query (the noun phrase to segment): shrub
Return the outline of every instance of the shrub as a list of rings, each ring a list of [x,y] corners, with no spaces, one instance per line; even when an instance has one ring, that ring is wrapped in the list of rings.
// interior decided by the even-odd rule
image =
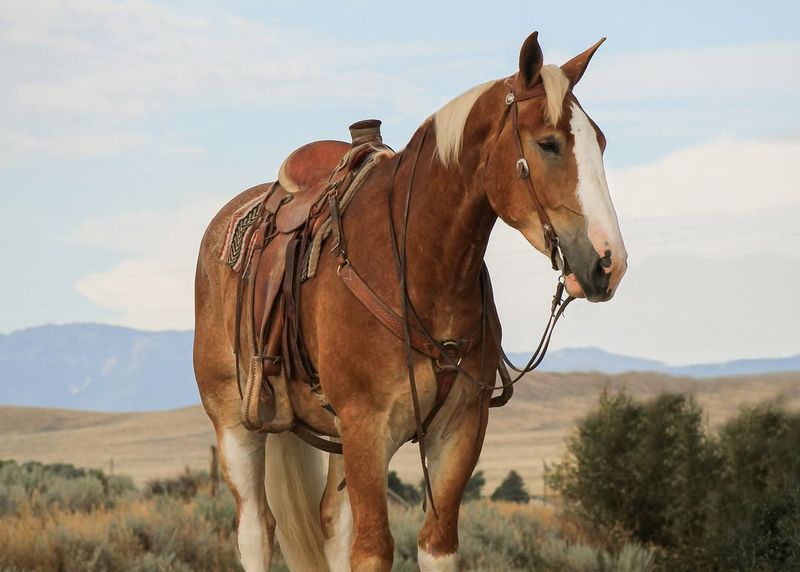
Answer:
[[[390,471],[388,474],[388,488],[397,494],[406,501],[411,504],[418,504],[422,499],[424,489],[417,489],[414,485],[403,482],[399,477],[396,471]]]
[[[482,494],[482,490],[486,483],[483,471],[476,471],[470,478],[465,488],[462,498],[462,502],[466,502],[480,499]]]
[[[744,409],[721,429],[718,437],[710,437],[703,432],[701,411],[688,396],[664,395],[649,403],[636,403],[623,393],[613,395],[603,394],[597,409],[580,421],[576,433],[568,440],[567,455],[546,475],[550,485],[564,496],[572,512],[618,546],[628,537],[659,546],[659,565],[668,570],[781,570],[800,569],[800,415],[788,413],[769,403]]]
[[[548,484],[563,495],[574,511],[600,531],[619,542],[625,539],[627,533],[633,534],[640,542],[653,543],[672,548],[693,546],[704,530],[710,489],[716,481],[720,468],[718,451],[705,436],[702,425],[702,412],[690,396],[666,394],[647,404],[635,403],[624,393],[613,394],[605,393],[601,396],[599,407],[579,422],[577,432],[568,440],[566,458],[547,473]]]
[[[529,503],[530,496],[521,477],[516,471],[512,470],[495,490],[491,496],[491,500],[496,501],[506,501],[520,503]]]
[[[127,477],[106,476],[102,471],[81,469],[65,464],[46,465],[38,462],[30,462],[21,464],[11,461],[3,461],[0,465],[0,515],[19,514],[24,510],[29,510],[38,515],[61,510],[89,512],[101,507],[108,508],[120,500],[134,494],[135,490],[132,480]]]
[[[713,560],[722,568],[744,566],[748,569],[800,569],[800,416],[788,414],[768,403],[743,410],[740,414],[725,425],[720,433],[720,447],[725,463],[718,488],[714,493],[713,524],[709,534]]]
[[[185,501],[196,497],[200,489],[209,487],[210,479],[208,473],[201,471],[191,470],[187,467],[184,473],[176,478],[153,479],[147,482],[145,489],[145,495],[148,497],[167,497],[181,499]]]

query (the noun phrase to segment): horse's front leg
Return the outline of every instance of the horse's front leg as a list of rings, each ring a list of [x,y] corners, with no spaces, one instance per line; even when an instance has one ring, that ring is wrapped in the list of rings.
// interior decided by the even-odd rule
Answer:
[[[428,447],[429,469],[437,517],[429,503],[423,527],[418,536],[418,564],[422,572],[437,572],[454,571],[458,569],[458,519],[462,495],[477,463],[484,437],[488,415],[488,397],[481,403],[475,395],[475,389],[471,386],[462,385],[453,389],[446,405],[439,413],[430,430],[427,443]]]
[[[387,500],[387,473],[389,460],[397,447],[391,442],[388,424],[388,416],[385,412],[368,411],[358,407],[352,407],[340,412],[340,431],[344,452],[344,471],[353,522],[353,535],[350,553],[350,567],[353,572],[372,571],[390,571],[392,566],[394,545],[389,526]]]

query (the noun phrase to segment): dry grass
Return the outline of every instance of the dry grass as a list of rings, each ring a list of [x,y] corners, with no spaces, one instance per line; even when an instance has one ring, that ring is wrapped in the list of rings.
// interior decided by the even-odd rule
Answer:
[[[127,495],[123,501],[108,504],[114,508],[89,508],[79,511],[66,510],[61,505],[51,505],[43,512],[36,506],[17,505],[17,510],[0,517],[0,570],[9,571],[175,571],[216,571],[239,570],[233,526],[233,498],[225,491],[217,500],[208,497],[208,477],[194,473],[181,476],[196,479],[197,495],[187,500],[179,496],[148,497],[140,493]],[[563,536],[561,514],[558,508],[545,505],[517,505],[491,502],[483,500],[463,506],[461,522],[460,569],[480,571],[556,571],[597,572],[610,569],[622,572],[646,572],[652,570],[652,554],[641,546],[627,545],[617,553]],[[416,570],[416,538],[425,516],[419,507],[408,509],[391,506],[390,522],[395,540],[395,571]],[[286,572],[280,553],[276,551],[273,570]],[[70,479],[52,475],[50,483]],[[35,492],[31,491],[27,497],[32,500]]]
[[[149,500],[142,499],[121,503],[111,509],[99,509],[89,512],[56,511],[43,515],[35,515],[30,510],[22,514],[0,518],[0,569],[42,571],[61,570],[66,572],[92,570],[238,570],[232,517],[222,527],[200,509],[202,501],[188,502],[161,498]]]

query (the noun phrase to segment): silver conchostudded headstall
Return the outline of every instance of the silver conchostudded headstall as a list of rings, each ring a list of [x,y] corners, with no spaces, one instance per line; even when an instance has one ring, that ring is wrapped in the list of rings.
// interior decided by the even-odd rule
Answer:
[[[567,275],[569,270],[562,252],[558,237],[550,220],[544,208],[544,204],[535,190],[530,177],[530,168],[524,153],[519,130],[517,103],[545,95],[544,86],[540,83],[530,89],[517,91],[516,87],[518,76],[514,75],[511,89],[505,96],[506,110],[501,121],[500,129],[501,131],[507,115],[511,115],[515,141],[519,157],[516,162],[516,169],[519,178],[525,181],[537,211],[543,231],[545,247],[549,252],[552,266],[554,270],[558,270]]]

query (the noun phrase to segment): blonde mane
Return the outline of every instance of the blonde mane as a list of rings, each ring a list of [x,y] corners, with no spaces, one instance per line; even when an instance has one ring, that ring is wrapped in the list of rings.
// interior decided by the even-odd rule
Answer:
[[[445,165],[454,165],[458,163],[462,142],[464,128],[467,118],[477,99],[491,87],[496,82],[490,81],[474,87],[458,96],[446,104],[434,114],[434,121],[437,145],[437,154],[441,162]]]
[[[446,104],[433,115],[437,147],[437,156],[444,165],[457,165],[460,157],[464,128],[469,114],[478,98],[486,92],[496,81],[490,81],[474,87],[458,96]],[[564,99],[570,85],[569,79],[557,65],[548,64],[543,66],[540,73],[546,96],[543,112],[544,117],[548,124],[555,126],[561,117]]]

